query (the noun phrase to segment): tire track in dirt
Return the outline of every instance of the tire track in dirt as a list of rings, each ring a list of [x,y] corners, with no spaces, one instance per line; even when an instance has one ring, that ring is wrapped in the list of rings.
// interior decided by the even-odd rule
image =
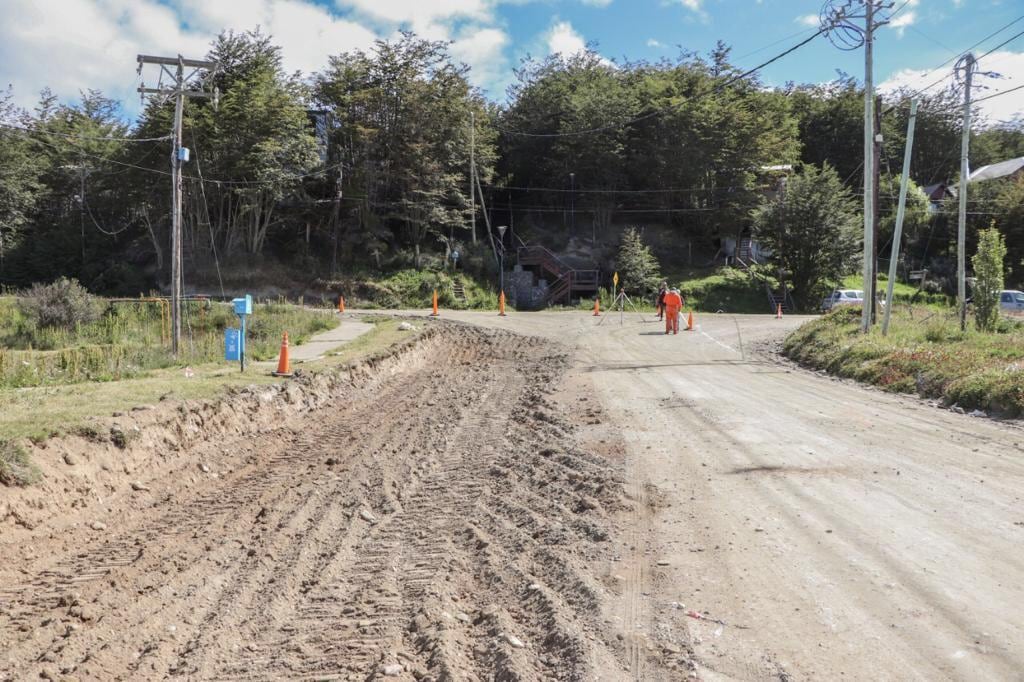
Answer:
[[[539,339],[455,326],[405,367],[374,378],[289,427],[259,435],[246,445],[245,464],[193,490],[173,489],[102,536],[72,549],[53,542],[54,557],[25,568],[26,581],[0,592],[0,643],[7,646],[0,664],[0,679],[69,675],[84,679],[137,679],[172,675],[198,679],[369,679],[388,673],[403,679],[583,680],[627,670],[620,647],[597,619],[602,593],[588,565],[612,532],[610,518],[621,506],[622,478],[606,460],[577,450],[571,428],[546,398],[569,365],[561,350]]]

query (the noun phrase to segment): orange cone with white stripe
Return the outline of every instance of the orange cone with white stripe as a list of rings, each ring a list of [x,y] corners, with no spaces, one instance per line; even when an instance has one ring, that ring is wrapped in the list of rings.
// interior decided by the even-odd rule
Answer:
[[[595,297],[593,311],[593,316],[600,316],[600,299]]]
[[[504,291],[501,291],[499,297],[499,316],[506,316],[505,310],[506,300]]]
[[[435,289],[432,296],[432,311],[431,316],[439,316],[438,307],[438,297],[437,290]]]
[[[290,367],[289,348],[288,333],[284,331],[277,371],[271,373],[273,376],[284,377],[291,377],[292,375]]]
[[[693,331],[694,327],[694,320],[692,310],[688,314],[687,328],[685,329],[688,331]]]
[[[777,310],[776,319],[782,319],[783,315],[781,302],[777,306]]]
[[[344,296],[340,295],[339,294],[338,305],[338,312],[340,313],[344,313],[345,311],[345,303]]]

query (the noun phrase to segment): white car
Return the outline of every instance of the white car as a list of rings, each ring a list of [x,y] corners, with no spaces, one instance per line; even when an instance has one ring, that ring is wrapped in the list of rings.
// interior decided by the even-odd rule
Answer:
[[[844,290],[836,290],[829,296],[823,299],[821,306],[822,311],[828,311],[837,306],[863,306],[864,302],[864,292],[861,290]]]
[[[1000,294],[1000,308],[1002,312],[1015,313],[1024,313],[1024,292],[1017,290],[1003,290]]]

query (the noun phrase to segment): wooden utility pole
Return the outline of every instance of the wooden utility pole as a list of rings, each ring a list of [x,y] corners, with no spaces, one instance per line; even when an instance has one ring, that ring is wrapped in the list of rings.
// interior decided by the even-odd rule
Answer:
[[[966,330],[966,257],[965,252],[966,230],[966,217],[969,171],[969,148],[972,76],[976,66],[976,61],[972,53],[968,53],[957,64],[957,68],[964,70],[964,100],[959,197],[957,256],[957,300],[961,331]]]
[[[905,216],[906,197],[908,189],[910,168],[918,104],[918,99],[912,99],[907,133],[896,220],[891,250],[887,284],[886,303],[882,327],[882,334],[887,336],[893,302],[893,294],[901,243],[903,223]]]
[[[182,168],[186,160],[186,152],[182,151],[182,126],[184,99],[190,97],[214,98],[216,104],[217,93],[186,89],[186,85],[202,70],[216,70],[216,63],[208,61],[185,59],[180,55],[176,57],[162,57],[137,55],[139,74],[145,64],[159,65],[162,76],[167,75],[173,82],[168,86],[155,88],[139,87],[138,92],[145,94],[159,95],[166,99],[173,97],[175,102],[173,137],[171,153],[172,197],[172,210],[171,335],[172,351],[176,356],[179,351],[181,331],[181,301],[183,292],[181,215],[182,211]],[[187,76],[186,69],[192,69]]]

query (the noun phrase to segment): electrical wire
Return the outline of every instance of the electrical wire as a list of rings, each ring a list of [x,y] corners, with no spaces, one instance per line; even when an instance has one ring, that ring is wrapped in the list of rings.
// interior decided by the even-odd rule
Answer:
[[[510,135],[533,138],[552,138],[573,137],[620,129],[670,112],[674,107],[669,107],[663,110],[655,111],[621,122],[578,131],[554,133],[534,133],[509,129],[496,126],[498,132]],[[814,34],[768,60],[742,73],[727,79],[708,91],[686,100],[687,105],[718,92],[730,85],[749,76],[805,46],[824,33],[825,29],[818,29]]]

